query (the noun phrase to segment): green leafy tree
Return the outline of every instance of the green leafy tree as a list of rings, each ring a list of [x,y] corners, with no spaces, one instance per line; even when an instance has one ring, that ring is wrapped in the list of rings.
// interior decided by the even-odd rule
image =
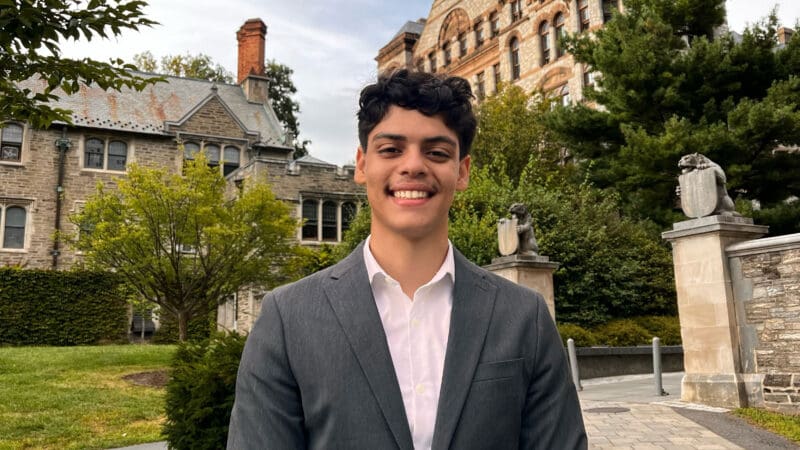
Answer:
[[[511,180],[519,180],[523,169],[528,166],[529,160],[533,160],[535,169],[542,174],[565,175],[564,155],[561,147],[555,143],[544,121],[544,113],[550,109],[551,101],[539,93],[526,94],[523,89],[515,85],[504,85],[498,93],[485,99],[478,107],[477,114],[479,125],[471,152],[474,167],[481,167],[491,164],[509,176]],[[498,161],[503,161],[502,168]]]
[[[743,205],[757,199],[763,208],[754,212],[756,219],[770,225],[772,233],[800,231],[800,208],[785,201],[800,195],[800,152],[775,150],[800,145],[800,79],[800,38],[796,37],[783,47],[777,47],[775,15],[745,31],[740,42],[727,34],[714,39],[712,30],[723,22],[724,0],[628,0],[625,14],[618,15],[593,37],[579,36],[568,39],[569,49],[577,59],[602,75],[597,80],[597,89],[586,90],[586,99],[602,108],[580,105],[570,108],[558,108],[548,115],[547,122],[558,138],[578,159],[593,161],[588,176],[600,188],[612,188],[619,192],[627,215],[653,219],[663,228],[684,217],[676,209],[675,187],[678,173],[677,162],[683,154],[701,152],[721,165],[728,175],[728,191]]]
[[[514,202],[525,203],[532,215],[540,252],[559,262],[560,266],[554,275],[557,320],[586,325],[604,323],[612,318],[675,313],[675,299],[671,256],[652,223],[637,221],[620,215],[619,198],[612,193],[595,188],[587,184],[577,185],[570,183],[547,186],[538,178],[532,161],[523,171],[522,178],[516,186],[507,176],[497,177],[496,171],[489,167],[472,171],[469,189],[457,195],[451,213],[450,237],[455,247],[459,248],[471,261],[481,265],[488,264],[497,254],[497,219],[508,216],[507,208]]]
[[[162,313],[170,315],[177,321],[180,341],[187,340],[187,322],[195,316],[204,316],[226,296],[251,283],[271,287],[281,276],[279,269],[292,254],[292,238],[297,227],[284,203],[276,199],[266,184],[248,185],[235,199],[225,197],[225,181],[219,172],[209,169],[202,154],[198,154],[197,159],[186,163],[183,175],[131,165],[126,178],[117,180],[117,190],[107,190],[99,185],[97,193],[88,200],[82,212],[71,218],[83,229],[75,243],[77,248],[85,252],[87,262],[90,266],[112,270],[121,275],[139,294],[160,306]]]
[[[5,0],[0,5],[0,104],[0,118],[27,122],[35,127],[45,128],[55,121],[71,123],[70,111],[47,105],[59,98],[58,88],[68,95],[76,93],[82,84],[95,84],[104,89],[120,90],[125,87],[141,90],[149,84],[162,80],[157,77],[143,77],[130,74],[134,67],[117,58],[102,62],[86,58],[76,60],[61,57],[60,43],[65,40],[104,38],[120,35],[124,29],[138,30],[142,26],[150,26],[156,23],[143,16],[146,2],[137,0],[113,2],[105,0],[94,0],[87,2],[72,0]],[[21,87],[19,83],[29,79],[43,79],[43,88]]]
[[[184,55],[167,55],[161,58],[160,63],[157,63],[155,58],[150,50],[134,55],[134,63],[140,70],[166,74],[190,78],[203,79],[215,82],[232,83],[234,79],[232,74],[219,64],[214,62],[210,56],[201,53],[196,55],[188,53]]]

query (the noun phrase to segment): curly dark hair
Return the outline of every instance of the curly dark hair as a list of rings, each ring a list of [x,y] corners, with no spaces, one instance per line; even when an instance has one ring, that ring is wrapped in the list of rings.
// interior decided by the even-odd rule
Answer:
[[[396,105],[403,108],[416,110],[427,116],[439,115],[443,118],[445,125],[457,134],[459,141],[459,156],[461,160],[469,153],[476,131],[477,121],[472,109],[471,100],[473,96],[469,83],[461,77],[448,77],[422,72],[401,69],[380,75],[376,83],[368,85],[361,91],[359,103],[358,122],[359,139],[362,149],[366,152],[368,135],[386,115],[391,105]]]

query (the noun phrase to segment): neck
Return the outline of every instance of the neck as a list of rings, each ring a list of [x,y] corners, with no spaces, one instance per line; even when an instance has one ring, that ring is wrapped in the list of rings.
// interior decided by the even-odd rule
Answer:
[[[430,281],[442,265],[446,257],[448,249],[448,243],[446,234],[442,237],[436,236],[412,241],[404,238],[386,234],[372,234],[370,241],[370,250],[377,261],[386,273],[400,284],[401,288],[406,295],[413,300],[414,294],[419,287]]]

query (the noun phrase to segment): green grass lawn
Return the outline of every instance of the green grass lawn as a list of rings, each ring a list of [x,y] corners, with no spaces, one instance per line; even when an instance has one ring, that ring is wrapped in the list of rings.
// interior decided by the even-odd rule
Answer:
[[[164,418],[164,389],[134,385],[122,379],[125,375],[168,368],[176,346],[136,345],[117,345],[111,346],[55,347],[0,347],[0,449],[102,449],[162,440],[160,429]]]
[[[762,409],[750,408],[741,408],[733,411],[733,414],[743,418],[750,423],[759,427],[781,435],[795,442],[800,444],[800,416],[795,416],[767,411]]]

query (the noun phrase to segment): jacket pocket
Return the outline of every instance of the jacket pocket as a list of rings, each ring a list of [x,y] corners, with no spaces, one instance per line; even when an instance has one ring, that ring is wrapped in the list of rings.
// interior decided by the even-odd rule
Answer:
[[[523,368],[524,358],[515,359],[495,362],[490,362],[482,363],[477,366],[475,374],[472,382],[487,381],[507,378],[511,378],[522,374]]]

